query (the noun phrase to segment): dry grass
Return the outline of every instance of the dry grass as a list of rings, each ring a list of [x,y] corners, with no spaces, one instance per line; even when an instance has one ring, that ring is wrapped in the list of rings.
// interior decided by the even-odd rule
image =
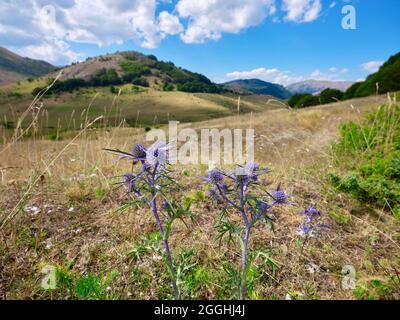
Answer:
[[[156,231],[156,226],[148,210],[139,207],[121,213],[115,210],[127,199],[123,190],[114,190],[110,178],[129,170],[129,164],[102,152],[101,148],[110,147],[129,150],[133,144],[144,140],[144,130],[127,128],[95,129],[87,128],[75,140],[49,141],[37,138],[15,142],[6,149],[0,148],[1,185],[0,212],[2,220],[14,210],[18,213],[0,231],[0,297],[23,299],[72,298],[72,293],[63,290],[45,291],[40,288],[41,266],[50,264],[78,275],[90,273],[103,276],[115,270],[119,274],[109,286],[107,297],[126,299],[155,299],[172,297],[158,252],[145,253],[138,259],[128,253],[140,244],[147,243],[144,239]],[[357,285],[362,286],[372,279],[387,281],[389,275],[396,275],[400,263],[399,226],[390,215],[365,207],[330,188],[325,175],[332,169],[332,156],[329,150],[330,143],[338,136],[338,124],[360,116],[350,103],[361,113],[376,108],[386,97],[376,97],[296,111],[280,110],[224,118],[184,125],[180,128],[254,128],[256,135],[256,160],[274,170],[263,183],[269,189],[280,183],[299,207],[285,207],[276,212],[278,218],[275,233],[260,224],[251,238],[250,248],[270,253],[280,267],[272,270],[255,261],[265,274],[256,283],[252,298],[265,299],[284,299],[287,294],[298,295],[307,299],[355,299],[354,291],[341,289],[342,269],[345,265],[353,265],[357,271]],[[172,248],[176,255],[183,250],[193,249],[195,254],[192,260],[198,270],[204,268],[207,275],[194,291],[184,297],[213,299],[230,297],[224,287],[226,279],[221,267],[225,261],[239,263],[237,246],[217,245],[215,225],[218,209],[209,200],[194,204],[195,221],[188,229],[182,222],[175,225],[172,234]],[[299,250],[296,229],[301,219],[299,209],[314,204],[327,214],[330,228],[323,237],[310,241],[303,251]],[[205,166],[177,167],[176,171],[185,187],[185,196],[205,188],[200,178],[205,172]],[[386,298],[400,298],[398,288]],[[27,208],[37,207],[41,212],[28,212]],[[30,186],[29,195],[17,206]],[[189,175],[181,175],[184,169]]]

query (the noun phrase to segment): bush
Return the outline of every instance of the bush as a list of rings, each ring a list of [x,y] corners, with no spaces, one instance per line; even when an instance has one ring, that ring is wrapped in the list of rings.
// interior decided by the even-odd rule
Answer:
[[[296,95],[295,95],[288,101],[289,105],[293,108],[303,108],[320,104],[319,98],[310,94],[298,94]]]
[[[391,211],[395,214],[399,212],[400,206],[400,112],[399,106],[392,105],[382,107],[375,113],[367,115],[361,124],[351,122],[344,125],[340,128],[340,141],[333,146],[333,148],[338,158],[338,163],[342,164],[348,173],[344,175],[331,174],[331,181],[336,188],[350,194],[354,197],[362,202],[377,205]]]
[[[320,93],[319,98],[321,104],[327,104],[335,102],[342,99],[344,94],[342,91],[334,89],[327,89],[323,91]]]

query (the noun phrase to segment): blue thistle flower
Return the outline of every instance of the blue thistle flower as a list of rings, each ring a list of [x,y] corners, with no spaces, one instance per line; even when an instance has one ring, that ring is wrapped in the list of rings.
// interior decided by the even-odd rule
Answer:
[[[210,171],[208,176],[207,181],[215,185],[217,185],[223,182],[224,178],[224,176],[222,172],[217,169],[214,169]]]
[[[134,174],[130,173],[123,175],[123,182],[127,188],[128,190],[128,192],[132,193],[136,191],[136,187],[135,182],[136,176]]]
[[[288,204],[288,198],[286,192],[279,190],[275,190],[277,191],[272,191],[271,195],[272,195],[273,200],[273,204]]]
[[[146,158],[146,148],[141,144],[136,144],[132,150],[131,154],[132,154],[134,160],[139,161],[144,161]]]
[[[309,222],[311,223],[317,220],[321,215],[321,213],[314,207],[310,207],[309,209],[305,209],[303,213],[308,221]]]
[[[300,225],[297,231],[297,234],[302,237],[308,237],[312,236],[317,232],[318,232],[323,228],[327,226],[325,225],[319,221],[322,215],[321,214],[315,207],[310,207],[309,209],[305,209],[302,213],[304,218],[304,221]]]

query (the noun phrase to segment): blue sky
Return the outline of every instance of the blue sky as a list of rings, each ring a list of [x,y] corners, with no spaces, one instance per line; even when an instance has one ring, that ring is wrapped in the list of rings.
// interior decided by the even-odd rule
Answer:
[[[336,80],[359,80],[378,69],[380,64],[399,51],[398,36],[400,32],[400,23],[398,18],[399,4],[398,0],[247,0],[101,0],[84,1],[80,0],[12,0],[0,0],[0,44],[23,55],[48,60],[58,65],[117,50],[134,50],[156,55],[159,59],[172,61],[177,65],[206,75],[216,82],[255,77],[285,85],[307,79]],[[346,30],[342,29],[342,8],[346,5],[352,5],[356,11],[356,30]]]

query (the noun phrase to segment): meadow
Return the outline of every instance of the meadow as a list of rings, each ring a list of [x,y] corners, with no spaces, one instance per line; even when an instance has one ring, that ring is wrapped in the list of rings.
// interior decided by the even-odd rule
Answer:
[[[44,99],[39,113],[29,112],[21,126],[13,129],[3,126],[1,133],[3,142],[0,146],[0,297],[4,299],[173,299],[173,294],[168,277],[168,270],[163,262],[161,240],[153,217],[145,206],[131,203],[125,189],[116,187],[119,177],[131,169],[131,163],[104,152],[104,147],[130,151],[136,143],[143,143],[147,126],[160,127],[169,119],[183,121],[179,128],[239,128],[255,130],[256,162],[273,170],[259,183],[262,189],[282,187],[296,205],[278,207],[273,211],[277,221],[273,230],[266,224],[257,225],[250,240],[251,261],[247,276],[248,298],[253,299],[400,299],[400,231],[397,216],[385,207],[364,202],[337,188],[331,182],[331,174],[346,175],[349,169],[335,151],[333,145],[340,137],[340,126],[350,121],[361,123],[368,112],[375,112],[382,104],[398,109],[396,101],[385,96],[376,96],[291,111],[278,103],[255,97],[241,98],[241,113],[237,114],[237,97],[226,95],[196,94],[150,91],[127,95],[122,87],[120,94],[84,91],[54,98]],[[240,252],[237,240],[234,245],[218,237],[218,220],[222,208],[207,198],[207,188],[201,177],[207,175],[207,166],[185,166],[175,165],[173,174],[185,188],[174,199],[190,206],[193,220],[177,221],[172,227],[170,241],[176,266],[177,282],[183,299],[237,299]],[[323,233],[303,244],[297,232],[302,220],[302,210],[314,205],[323,215],[328,227]],[[26,87],[22,98],[2,93],[3,103],[10,106],[6,118],[16,124],[26,108],[31,88]],[[53,266],[57,271],[57,289],[45,290],[41,285],[46,272],[45,266]],[[52,136],[42,128],[56,127],[62,133]],[[356,271],[354,279],[349,277],[349,265]],[[350,280],[350,286],[342,285]]]

